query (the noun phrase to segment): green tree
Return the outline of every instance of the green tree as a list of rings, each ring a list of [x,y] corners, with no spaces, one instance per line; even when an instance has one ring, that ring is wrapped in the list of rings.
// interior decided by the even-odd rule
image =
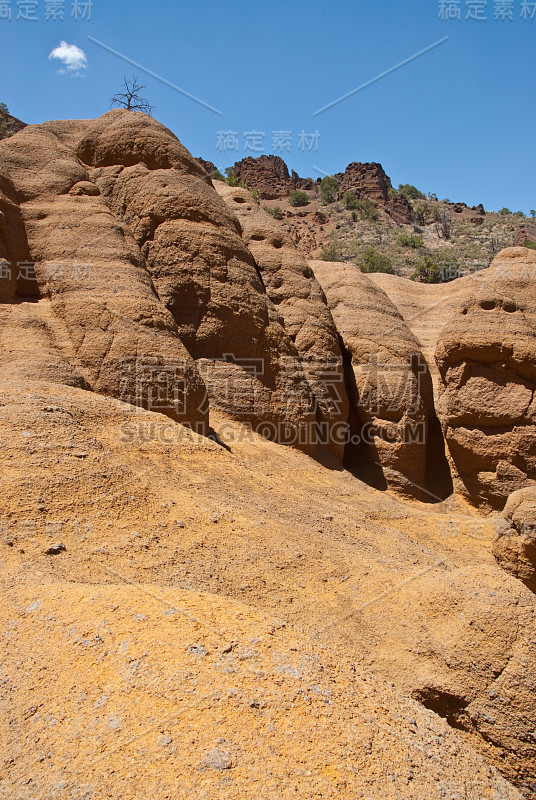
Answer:
[[[536,217],[536,211],[535,209],[531,209],[529,212],[531,217],[533,218]]]
[[[310,201],[308,196],[305,192],[297,190],[293,190],[290,192],[289,201],[290,205],[294,207],[302,207],[308,205]]]
[[[5,119],[0,118],[0,140],[2,139],[11,137],[13,134],[15,132],[9,129],[9,125],[10,117],[7,105],[3,101],[0,105],[0,113],[3,118],[5,114]]]
[[[324,204],[333,203],[336,199],[338,187],[338,182],[334,176],[326,176],[322,179],[320,187],[321,199]]]
[[[358,263],[358,265],[363,273],[381,273],[396,274],[391,261],[388,257],[378,252],[372,247],[367,247]]]
[[[225,177],[222,174],[217,168],[210,176],[212,180],[225,181]]]
[[[234,167],[227,167],[225,170],[226,177],[225,181],[229,186],[234,187],[241,187],[242,185],[240,181],[235,177],[234,172]]]
[[[506,207],[503,207],[498,213],[503,216],[509,215],[512,213],[510,209]]]
[[[420,199],[426,199],[426,195],[418,190],[416,187],[410,184],[399,184],[398,189],[399,193],[405,195],[409,199],[415,200]]]

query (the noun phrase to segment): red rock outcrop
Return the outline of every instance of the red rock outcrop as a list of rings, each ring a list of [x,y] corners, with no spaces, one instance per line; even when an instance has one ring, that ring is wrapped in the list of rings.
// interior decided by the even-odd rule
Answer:
[[[383,206],[387,203],[389,190],[392,186],[390,179],[386,174],[381,164],[374,162],[370,163],[352,162],[340,176],[339,196],[342,197],[346,191],[354,191],[361,199],[370,199],[379,206]]]
[[[200,157],[196,157],[196,161],[201,165],[208,175],[211,175],[218,170],[216,166],[213,162],[204,159]]]
[[[302,179],[293,170],[291,176],[283,159],[275,155],[262,155],[258,157],[248,157],[234,164],[233,171],[234,177],[243,184],[251,189],[258,190],[260,199],[276,199],[287,195],[294,189],[306,190],[314,188],[314,182],[310,179]]]
[[[338,195],[341,199],[346,191],[352,191],[361,199],[369,199],[388,214],[399,224],[411,224],[414,219],[413,211],[409,202],[405,196],[398,194],[393,194],[389,191],[392,187],[391,181],[380,164],[375,162],[369,163],[352,162],[347,167],[344,173],[337,176],[340,181]]]
[[[0,109],[0,141],[4,138],[8,138],[24,128],[27,124],[5,111]]]

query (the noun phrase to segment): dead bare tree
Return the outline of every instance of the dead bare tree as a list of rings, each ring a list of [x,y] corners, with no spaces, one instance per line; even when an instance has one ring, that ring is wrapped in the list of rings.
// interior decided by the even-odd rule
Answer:
[[[155,108],[150,104],[148,100],[140,96],[139,92],[147,87],[138,83],[138,77],[134,76],[130,79],[124,76],[123,81],[122,91],[117,92],[110,100],[110,107],[119,107],[131,110],[140,111],[151,116]]]

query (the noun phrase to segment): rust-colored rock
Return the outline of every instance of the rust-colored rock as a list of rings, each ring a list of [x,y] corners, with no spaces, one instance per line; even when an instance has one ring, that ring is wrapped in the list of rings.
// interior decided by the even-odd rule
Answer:
[[[346,191],[352,191],[361,199],[369,199],[391,216],[397,224],[411,224],[415,218],[410,203],[404,195],[390,193],[392,186],[390,178],[386,174],[381,164],[375,162],[371,163],[353,162],[346,167],[345,173],[339,176],[340,182],[338,195],[341,199]]]
[[[387,203],[389,190],[392,186],[390,179],[386,174],[381,164],[375,162],[369,163],[353,162],[346,167],[345,173],[341,175],[341,180],[339,188],[339,196],[343,196],[346,191],[354,191],[361,199],[369,199],[378,205],[383,207]]]
[[[218,170],[216,166],[213,162],[204,159],[198,156],[195,160],[201,165],[208,175],[211,175]]]
[[[287,195],[294,189],[306,190],[314,188],[314,182],[310,179],[302,179],[293,170],[290,176],[287,166],[281,157],[273,155],[262,155],[258,157],[248,157],[234,164],[233,171],[234,177],[243,184],[251,189],[257,190],[261,199],[275,199]]]
[[[19,131],[26,127],[27,124],[7,112],[0,109],[0,139],[9,138]]]

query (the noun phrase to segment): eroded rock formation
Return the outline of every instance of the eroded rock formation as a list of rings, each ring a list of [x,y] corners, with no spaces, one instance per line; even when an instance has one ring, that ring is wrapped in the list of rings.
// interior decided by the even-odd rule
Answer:
[[[248,157],[234,164],[233,171],[234,177],[247,187],[258,190],[260,199],[275,199],[279,197],[288,195],[292,189],[312,189],[315,183],[310,179],[301,179],[294,170],[290,175],[287,166],[281,157],[273,155],[262,155],[258,157]]]
[[[536,378],[536,304],[533,285],[536,268],[536,253],[526,248],[511,248],[501,252],[488,269],[465,281],[455,311],[439,337],[436,358],[441,376],[438,410],[453,465],[457,487],[471,499],[500,510],[511,493],[534,483],[536,476],[536,424],[534,398]]]
[[[150,727],[155,714],[193,703],[172,736],[167,727],[154,742],[134,739],[143,792],[152,797],[203,783],[210,797],[222,789],[206,770],[229,770],[245,798],[258,794],[259,782],[249,780],[254,757],[269,798],[301,763],[295,786],[339,797],[369,796],[389,787],[390,797],[519,797],[491,765],[533,798],[535,785],[534,500],[536,473],[534,402],[536,253],[521,247],[502,251],[489,269],[447,285],[423,286],[391,275],[365,276],[351,263],[305,262],[284,230],[245,189],[212,184],[205,170],[167,129],[142,114],[116,110],[95,121],[54,122],[28,128],[0,145],[0,323],[2,503],[2,583],[7,587],[4,678],[15,699],[15,715],[1,742],[12,789],[31,771],[36,793],[49,794],[63,777],[76,794],[83,775],[96,776],[105,789],[129,797],[132,754],[118,753],[109,731],[135,733],[140,719]],[[116,772],[89,762],[80,740],[121,766]],[[312,452],[330,471],[300,452],[276,447],[261,435]],[[430,502],[408,504],[370,484]],[[128,696],[119,713],[94,711]],[[28,685],[20,683],[20,651],[28,664]],[[177,735],[181,763],[166,755]],[[80,520],[91,520],[94,529],[80,537]],[[213,440],[186,430],[181,422],[205,434],[214,426]],[[50,541],[51,525],[60,526],[61,540]],[[502,518],[480,514],[505,505]],[[404,698],[380,683],[394,681]],[[304,756],[299,730],[311,745]],[[100,684],[114,675],[106,696]]]
[[[434,346],[409,318],[401,279],[385,277],[387,294],[350,264],[314,262],[328,303],[310,268],[280,225],[263,211],[248,191],[218,183],[215,190],[205,170],[167,129],[143,114],[113,111],[94,121],[57,122],[28,127],[0,145],[0,259],[4,330],[25,329],[19,345],[1,355],[8,373],[69,383],[158,410],[205,432],[209,429],[209,406],[219,407],[273,439],[315,452],[322,443],[375,483],[431,499],[447,495],[453,486],[483,508],[502,508],[510,492],[533,484],[536,476],[533,400],[536,358],[533,302],[529,272],[534,271],[536,255],[523,247],[502,252],[490,269],[439,288],[443,298],[434,323]],[[384,204],[391,201],[389,180],[379,165],[351,164],[340,185]],[[284,162],[271,158],[265,164],[287,180]],[[411,291],[426,297],[428,289],[411,283]],[[260,159],[245,159],[243,165],[262,164]],[[450,468],[443,457],[446,442]]]
[[[430,479],[444,471],[441,452],[430,453],[430,424],[435,425],[430,374],[419,344],[400,314],[383,290],[374,285],[355,265],[335,262],[311,261],[311,265],[325,293],[347,356],[347,385],[352,412],[350,418],[350,444],[347,454],[347,466],[358,469],[365,464],[368,472],[376,476],[377,486],[389,485],[409,495],[425,498],[429,488],[433,491]]]
[[[336,328],[320,286],[306,260],[296,249],[284,227],[261,209],[247,190],[215,182],[218,192],[238,217],[244,242],[254,257],[269,298],[283,317],[285,327],[299,355],[301,365],[315,398],[318,439],[342,459],[346,440],[346,428],[349,406],[345,387],[343,361]]]
[[[499,564],[508,572],[522,581],[531,591],[536,592],[536,487],[531,487],[515,491],[508,498],[501,517],[497,522],[497,533],[493,552]]]
[[[400,194],[389,192],[392,188],[391,181],[380,164],[375,162],[369,163],[353,162],[347,166],[344,173],[337,175],[339,182],[338,197],[342,198],[346,191],[350,191],[355,193],[359,199],[369,199],[391,216],[396,223],[403,224],[411,224],[414,219],[414,214],[410,204],[406,197]]]
[[[209,430],[207,397],[249,423],[265,424],[263,431],[281,441],[298,442],[297,427],[314,428],[314,400],[294,346],[273,303],[268,298],[251,254],[241,240],[239,224],[218,196],[204,170],[167,129],[145,115],[114,110],[94,122],[49,123],[30,127],[3,147],[7,192],[13,180],[19,203],[3,199],[4,212],[21,218],[35,266],[34,292],[48,299],[69,337],[58,344],[81,385],[150,408],[156,408],[201,430]],[[150,376],[173,386],[171,399],[155,398]],[[25,242],[22,236],[5,236],[4,251],[13,259]],[[305,434],[299,445],[314,451],[316,445]],[[91,277],[78,275],[80,264],[90,265]],[[20,289],[6,283],[7,300]]]

